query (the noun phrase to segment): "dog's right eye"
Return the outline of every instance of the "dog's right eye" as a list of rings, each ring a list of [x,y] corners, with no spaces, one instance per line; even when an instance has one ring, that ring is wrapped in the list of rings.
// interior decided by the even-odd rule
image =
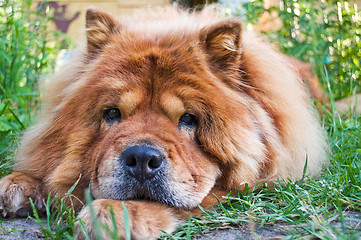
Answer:
[[[119,109],[117,108],[111,108],[106,110],[105,111],[103,117],[104,118],[106,122],[111,123],[115,121],[116,121],[120,122],[121,118],[121,114]]]
[[[196,116],[192,114],[186,113],[182,115],[179,120],[178,124],[178,128],[182,127],[183,126],[190,128],[192,128],[196,126],[197,122]]]

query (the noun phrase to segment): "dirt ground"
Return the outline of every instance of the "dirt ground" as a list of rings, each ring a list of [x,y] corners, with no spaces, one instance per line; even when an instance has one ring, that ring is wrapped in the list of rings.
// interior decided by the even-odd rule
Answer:
[[[284,223],[265,225],[260,228],[254,225],[246,224],[230,228],[219,229],[205,233],[201,235],[194,236],[194,240],[235,240],[242,239],[246,240],[261,239],[281,239],[291,234],[290,231],[299,229],[302,233],[302,226],[291,226]],[[29,219],[22,219],[4,220],[0,225],[0,239],[9,240],[21,240],[19,239],[30,240],[45,239],[41,231],[39,224],[32,219],[28,218]],[[351,231],[361,231],[361,213],[355,212],[349,212],[343,217],[345,218],[344,225]],[[331,224],[336,228],[341,229],[341,223],[335,219]],[[3,234],[9,231],[10,233]]]

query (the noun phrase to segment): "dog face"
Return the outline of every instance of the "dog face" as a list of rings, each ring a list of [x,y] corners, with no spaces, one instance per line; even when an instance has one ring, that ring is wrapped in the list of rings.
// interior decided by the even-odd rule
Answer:
[[[96,108],[90,109],[99,125],[97,144],[93,148],[97,149],[92,156],[92,192],[95,198],[105,198],[121,200],[140,199],[148,199],[183,208],[195,207],[213,187],[219,174],[219,169],[216,159],[203,150],[198,138],[198,132],[202,130],[204,122],[203,116],[212,109],[203,109],[210,104],[205,102],[204,89],[196,83],[203,78],[192,69],[181,66],[193,55],[173,57],[177,50],[146,47],[142,50],[134,50],[128,45],[129,54],[123,54],[119,57],[118,64],[110,67],[106,74],[98,73],[95,78],[86,80],[100,87],[88,93],[92,99],[97,99]],[[104,65],[122,43],[117,41],[114,48],[113,44],[105,48],[99,58],[99,65]],[[138,42],[134,49],[138,49],[147,43]],[[195,84],[198,89],[188,87]],[[134,73],[129,76],[129,69]]]
[[[89,39],[88,51],[95,59],[85,75],[84,86],[79,87],[73,95],[74,99],[68,100],[71,105],[65,109],[78,109],[76,114],[91,126],[97,126],[96,135],[89,158],[91,169],[91,190],[95,198],[105,198],[119,200],[146,199],[186,209],[196,207],[215,184],[220,172],[218,159],[205,150],[205,142],[201,139],[213,139],[209,136],[210,126],[214,125],[213,121],[222,121],[222,119],[213,119],[217,111],[225,111],[232,99],[224,99],[226,103],[210,102],[210,96],[218,99],[228,95],[223,91],[229,91],[226,86],[198,62],[206,62],[205,54],[200,54],[201,50],[193,40],[184,45],[184,39],[173,37],[171,45],[169,39],[156,40],[138,37],[120,30],[116,23],[102,22],[97,18],[87,24],[112,26],[114,30],[106,29],[104,34],[108,37],[108,44],[99,45]],[[81,103],[79,97],[94,100]],[[73,103],[80,103],[81,107],[75,107]],[[233,26],[237,32],[240,26]],[[93,19],[94,15],[87,18]]]

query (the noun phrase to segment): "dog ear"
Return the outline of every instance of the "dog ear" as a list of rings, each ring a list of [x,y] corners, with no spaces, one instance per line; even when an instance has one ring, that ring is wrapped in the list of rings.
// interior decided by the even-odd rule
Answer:
[[[211,26],[203,28],[200,32],[199,38],[201,46],[208,56],[208,60],[214,68],[223,71],[239,65],[241,54],[241,35],[242,25],[240,21],[234,20],[226,20]]]
[[[88,53],[95,53],[99,52],[102,48],[108,41],[111,35],[120,32],[120,25],[114,17],[102,11],[95,8],[88,8],[86,12],[86,29],[87,49]]]

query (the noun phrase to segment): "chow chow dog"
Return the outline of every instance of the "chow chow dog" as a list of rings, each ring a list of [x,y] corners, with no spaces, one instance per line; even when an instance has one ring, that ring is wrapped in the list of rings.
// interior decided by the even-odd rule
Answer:
[[[215,195],[221,198],[233,190],[243,190],[245,181],[251,187],[260,182],[271,183],[279,178],[295,180],[302,177],[305,165],[309,176],[317,175],[327,158],[327,141],[309,100],[303,83],[285,58],[253,33],[242,29],[242,23],[236,19],[220,17],[210,9],[193,13],[169,7],[158,11],[149,11],[118,19],[97,9],[89,8],[86,13],[86,46],[44,87],[41,111],[37,122],[24,135],[16,155],[13,173],[0,180],[0,208],[3,216],[26,216],[30,210],[29,197],[40,212],[44,209],[44,198],[49,194],[63,196],[77,182],[73,195],[72,205],[79,213],[91,238],[95,238],[89,207],[83,207],[85,189],[89,188],[94,200],[92,206],[100,222],[111,227],[110,206],[113,210],[119,237],[124,238],[123,202],[129,213],[131,235],[133,239],[154,239],[162,234],[161,230],[170,233],[187,217],[200,212],[198,206],[208,208],[218,203]],[[75,237],[84,238],[80,225],[75,227]]]

